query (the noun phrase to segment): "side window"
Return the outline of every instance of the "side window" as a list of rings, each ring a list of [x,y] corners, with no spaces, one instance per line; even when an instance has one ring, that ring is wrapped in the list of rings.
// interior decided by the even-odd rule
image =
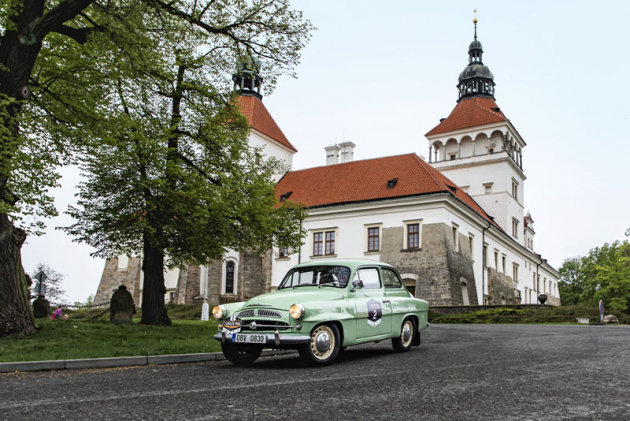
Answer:
[[[381,286],[378,270],[375,268],[367,268],[363,269],[360,269],[356,272],[355,279],[357,278],[363,282],[364,288],[373,289],[379,289]]]
[[[399,288],[403,285],[395,272],[389,269],[381,268],[381,272],[383,280],[383,285],[387,288]]]

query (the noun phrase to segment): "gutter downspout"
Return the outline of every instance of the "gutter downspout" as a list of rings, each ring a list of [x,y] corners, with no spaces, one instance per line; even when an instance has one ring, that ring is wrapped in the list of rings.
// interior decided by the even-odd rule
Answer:
[[[487,265],[487,257],[485,252],[483,253],[482,266],[482,305],[486,305],[484,304],[485,292],[485,273]],[[484,228],[482,231],[482,252],[484,251],[485,239],[485,233],[489,228],[490,230],[492,223],[491,225],[490,221],[488,227]]]
[[[298,264],[302,263],[301,262],[301,253],[302,245],[300,245],[298,253]],[[301,219],[300,221],[300,231],[302,231],[302,225],[303,221]]]
[[[538,304],[539,302],[538,298],[539,292],[539,266],[543,264],[543,260],[542,257],[539,257],[540,261],[540,263],[537,263],[536,274],[536,285],[535,283],[536,291],[536,298]]]

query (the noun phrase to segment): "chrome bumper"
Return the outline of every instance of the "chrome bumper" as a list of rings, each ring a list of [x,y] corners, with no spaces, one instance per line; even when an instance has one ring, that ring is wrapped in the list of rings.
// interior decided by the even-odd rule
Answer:
[[[267,340],[265,345],[279,346],[282,345],[295,345],[307,343],[310,341],[310,336],[306,335],[293,335],[283,334],[278,331],[273,332],[275,333],[264,333],[250,332],[266,336]],[[223,332],[219,332],[214,335],[214,339],[221,341],[222,343],[231,342],[231,338],[230,338]]]

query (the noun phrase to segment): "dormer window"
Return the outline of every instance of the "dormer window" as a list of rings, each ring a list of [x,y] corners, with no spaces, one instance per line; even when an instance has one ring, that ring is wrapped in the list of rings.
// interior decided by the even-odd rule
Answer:
[[[387,189],[391,189],[394,188],[398,181],[398,178],[394,178],[390,180],[388,180],[387,185]]]
[[[292,191],[281,195],[280,198],[280,202],[284,202],[291,196],[293,192]]]

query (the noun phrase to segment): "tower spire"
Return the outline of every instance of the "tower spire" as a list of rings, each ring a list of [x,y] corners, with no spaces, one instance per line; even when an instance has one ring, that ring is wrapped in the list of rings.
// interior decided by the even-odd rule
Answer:
[[[246,96],[253,96],[262,99],[262,95],[260,92],[260,88],[264,79],[259,74],[261,66],[260,62],[248,52],[237,60],[236,72],[232,77],[235,90],[240,94]]]
[[[482,96],[489,97],[494,99],[494,84],[493,76],[488,67],[482,63],[483,49],[481,42],[477,38],[477,27],[476,8],[474,22],[474,39],[469,48],[469,64],[459,76],[459,82],[457,86],[459,93],[459,97],[458,101],[464,98],[478,96]]]

